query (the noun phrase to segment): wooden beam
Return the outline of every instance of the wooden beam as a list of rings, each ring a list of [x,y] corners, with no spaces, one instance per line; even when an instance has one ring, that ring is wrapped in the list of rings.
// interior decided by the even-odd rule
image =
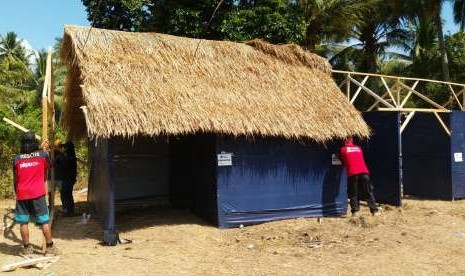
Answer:
[[[408,89],[411,89],[412,93],[419,97],[430,104],[436,107],[437,108],[441,109],[445,109],[445,107],[444,107],[430,99],[414,89],[413,87],[411,88],[408,86],[402,83],[400,83],[398,84]]]
[[[24,132],[29,132],[30,130],[20,125],[9,119],[5,117],[3,117],[3,121],[4,121],[14,127],[15,127],[20,130]],[[40,136],[36,134],[35,135],[36,139],[41,140],[41,136]]]
[[[465,99],[465,94],[464,94],[465,90],[465,88],[463,89],[456,94],[457,96],[458,97],[462,95],[463,93],[464,95],[462,97],[463,98]],[[444,107],[448,106],[454,99],[449,98],[449,100],[443,104]]]
[[[80,109],[81,109],[83,114],[84,114],[84,116],[86,123],[86,128],[88,136],[89,138],[90,136],[91,131],[90,126],[90,121],[88,117],[88,111],[86,106],[81,106]]]
[[[379,105],[379,101],[375,101],[375,103],[367,109],[367,111],[371,111],[372,110]],[[384,98],[388,93],[389,92],[386,92],[380,97]]]
[[[413,87],[410,87],[404,84],[404,85],[404,87],[406,86],[409,91],[407,95],[402,102],[399,107],[402,108],[407,102],[410,97],[413,93],[414,89],[415,89],[419,82],[420,81],[416,81],[412,86]],[[402,86],[403,84],[399,81],[397,84],[400,86]],[[398,97],[399,99],[401,98],[399,97]]]
[[[387,84],[384,78],[385,77],[381,77],[382,82],[384,86],[392,101],[395,103],[395,104],[397,108],[398,104],[395,99],[391,91],[391,90]],[[395,83],[393,87],[397,85]]]
[[[350,83],[351,85],[350,78],[349,79],[350,75],[349,73],[346,78],[346,95],[348,100],[350,100],[350,93],[351,87]]]
[[[14,263],[6,265],[3,266],[1,271],[3,272],[12,271],[16,270],[18,268],[30,266],[40,263],[47,262],[54,262],[58,261],[60,257],[59,256],[56,256],[52,257],[41,257],[32,259],[28,259],[24,260]]]
[[[434,114],[443,128],[444,130],[448,135],[449,137],[451,134],[451,132],[450,131],[441,118],[436,111],[435,113],[434,111]]]
[[[50,76],[49,91],[49,95],[48,93],[49,98],[50,118],[50,140],[53,141],[55,140],[55,127],[56,129],[55,120],[55,99],[54,90],[53,57],[53,53],[50,47],[48,55],[49,60],[48,62],[50,66],[49,71]],[[53,165],[50,171],[51,171],[51,180],[49,184],[50,190],[49,206],[50,212],[50,227],[52,227],[54,221],[55,193],[56,183],[55,181],[56,177],[56,173],[55,168]],[[55,161],[55,153],[53,150],[51,153],[51,159]]]
[[[362,85],[358,87],[358,88],[354,94],[354,95],[350,101],[351,104],[353,104],[356,98],[357,98],[365,84],[369,78],[369,76],[366,76],[363,80],[361,84]]]
[[[450,84],[456,86],[464,87],[465,89],[465,84],[461,83],[447,82],[428,79],[419,78],[403,77],[388,75],[369,73],[358,72],[348,71],[336,70],[332,70],[332,73],[341,74],[349,74],[354,75],[365,76],[382,77],[392,79],[406,80],[421,81],[432,83],[446,84]]]
[[[462,104],[458,98],[454,90],[450,84],[448,85],[447,86],[451,92],[454,97],[454,98],[462,111],[464,110]]]
[[[395,107],[383,99],[381,97],[371,90],[370,89],[363,86],[357,81],[351,77],[350,78],[351,82],[352,82],[359,86],[360,87],[362,87],[362,89],[373,97],[378,100],[386,106],[389,107],[393,108]]]
[[[408,116],[407,116],[400,129],[400,133],[402,134],[405,129],[410,121],[413,117],[416,111],[411,111],[413,112],[410,112]]]
[[[48,135],[49,131],[48,127],[49,119],[49,100],[50,88],[52,84],[51,81],[51,63],[52,59],[51,54],[51,50],[49,50],[47,57],[46,68],[46,72],[44,86],[42,96],[42,142],[49,142],[49,138]],[[46,202],[49,202],[48,191],[49,191],[48,187],[48,181],[45,179],[44,183],[46,194],[45,193]],[[42,244],[42,249],[45,253],[46,245],[46,241],[44,236]],[[52,161],[53,163],[53,158]]]
[[[346,80],[345,80],[341,82],[338,86],[339,89],[343,89],[341,88],[346,84]]]
[[[445,109],[437,109],[419,108],[379,108],[378,111],[385,111],[404,112],[414,112],[412,111],[419,112],[432,113],[436,112],[437,113],[449,113],[452,111]]]

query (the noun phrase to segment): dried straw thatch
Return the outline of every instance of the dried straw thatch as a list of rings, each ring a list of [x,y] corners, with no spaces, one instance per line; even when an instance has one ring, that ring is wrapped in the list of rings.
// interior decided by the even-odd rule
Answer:
[[[203,132],[250,136],[254,135],[277,136],[288,138],[309,138],[322,142],[351,135],[368,136],[369,129],[357,111],[350,105],[331,78],[330,73],[331,68],[327,61],[294,45],[274,46],[258,40],[245,44],[222,41],[203,40],[195,54],[199,40],[154,33],[131,33],[98,29],[92,29],[90,33],[88,27],[66,26],[63,49],[63,58],[69,65],[69,73],[65,95],[64,125],[73,136],[85,135],[86,131],[92,136],[104,137],[119,136],[181,134]],[[86,117],[80,108],[84,104],[88,108]]]

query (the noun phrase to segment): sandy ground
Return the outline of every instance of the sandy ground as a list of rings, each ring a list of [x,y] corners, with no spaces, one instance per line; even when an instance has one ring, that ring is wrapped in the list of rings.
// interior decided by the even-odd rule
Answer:
[[[314,219],[298,219],[274,222],[236,229],[221,230],[211,226],[187,212],[162,208],[148,208],[134,212],[127,212],[119,216],[118,222],[122,238],[132,239],[133,243],[111,247],[101,246],[99,242],[101,231],[95,221],[85,225],[79,224],[81,217],[58,218],[54,227],[55,242],[63,252],[61,259],[46,270],[34,268],[22,269],[7,273],[13,275],[209,275],[358,275],[362,274],[379,275],[465,275],[465,201],[446,202],[406,199],[402,208],[383,206],[384,210],[380,217],[372,217],[364,207],[362,217],[325,218],[321,221]],[[0,266],[22,259],[17,255],[19,231],[18,226],[14,226],[12,231],[6,231],[0,240]],[[8,209],[13,207],[14,201],[0,201],[0,213],[2,217],[9,214]],[[31,242],[39,246],[42,241],[40,231],[32,226]],[[79,208],[84,208],[82,202]]]

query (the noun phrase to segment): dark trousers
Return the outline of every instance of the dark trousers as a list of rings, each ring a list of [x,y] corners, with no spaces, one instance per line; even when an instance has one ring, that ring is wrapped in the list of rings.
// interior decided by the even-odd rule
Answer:
[[[348,193],[350,202],[351,212],[354,213],[359,211],[360,207],[359,203],[360,199],[365,199],[370,209],[370,212],[373,213],[377,212],[378,210],[373,192],[373,188],[371,180],[368,174],[357,174],[359,175],[350,176],[348,179]]]
[[[62,185],[60,193],[61,200],[62,202],[63,208],[67,214],[72,214],[74,211],[74,200],[72,192],[73,192],[73,183],[70,181],[62,181]]]

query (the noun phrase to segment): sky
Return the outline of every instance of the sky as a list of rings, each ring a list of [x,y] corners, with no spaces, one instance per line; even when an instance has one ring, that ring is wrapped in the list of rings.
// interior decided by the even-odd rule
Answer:
[[[46,49],[54,45],[56,37],[63,37],[63,28],[65,24],[84,25],[89,25],[85,8],[80,0],[0,0],[1,4],[0,35],[5,35],[8,31],[13,31],[17,33],[19,38],[23,39],[26,47],[36,49]]]
[[[46,49],[54,44],[55,38],[62,37],[64,24],[89,25],[86,12],[81,0],[0,0],[1,4],[0,34],[3,35],[10,31],[16,32],[20,38],[24,40],[25,46],[30,49]],[[445,34],[454,33],[458,30],[458,26],[454,25],[452,15],[452,8],[449,2],[444,7],[442,15],[445,21],[444,28]]]

